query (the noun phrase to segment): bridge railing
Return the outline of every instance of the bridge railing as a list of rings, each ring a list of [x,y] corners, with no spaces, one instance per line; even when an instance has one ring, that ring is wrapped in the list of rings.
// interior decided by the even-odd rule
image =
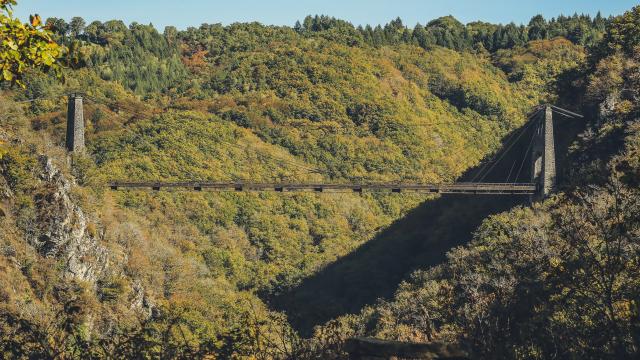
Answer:
[[[156,190],[167,189],[182,189],[199,191],[206,190],[231,191],[265,191],[288,192],[300,191],[323,192],[341,192],[386,191],[398,193],[406,191],[413,192],[442,193],[447,194],[518,194],[527,195],[534,194],[536,190],[536,185],[532,183],[462,183],[440,184],[398,183],[371,183],[351,184],[329,183],[264,183],[242,182],[219,182],[199,181],[177,182],[139,182],[115,181],[108,184],[112,190],[124,189],[145,188]]]

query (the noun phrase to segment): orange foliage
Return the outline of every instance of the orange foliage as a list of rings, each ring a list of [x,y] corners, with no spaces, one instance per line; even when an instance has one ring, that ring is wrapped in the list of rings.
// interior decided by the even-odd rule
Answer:
[[[194,73],[198,74],[202,74],[206,71],[208,67],[208,63],[206,61],[206,56],[208,55],[208,51],[204,50],[197,51],[189,57],[183,57],[182,60],[185,65],[188,69]]]

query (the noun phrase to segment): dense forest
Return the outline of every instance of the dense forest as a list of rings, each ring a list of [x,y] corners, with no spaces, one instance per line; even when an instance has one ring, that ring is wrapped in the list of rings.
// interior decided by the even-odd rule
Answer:
[[[24,52],[27,62],[18,64],[20,47],[6,40],[0,48],[0,197],[0,357],[9,359],[66,358],[344,359],[343,341],[356,335],[415,342],[442,341],[460,346],[474,358],[636,358],[640,349],[640,6],[616,17],[562,16],[548,20],[538,14],[526,25],[462,24],[451,15],[409,28],[399,18],[383,26],[361,27],[327,16],[310,16],[290,27],[255,23],[209,24],[183,30],[167,26],[162,34],[150,25],[35,17],[26,26],[12,20],[11,1],[1,0],[3,29],[37,36],[37,53]],[[543,202],[513,206],[487,217],[471,234],[461,234],[446,226],[423,236],[421,219],[404,229],[403,224],[442,202],[440,195],[370,193],[350,194],[108,191],[109,180],[167,180],[451,183],[499,152],[506,138],[527,124],[527,114],[536,105],[553,103],[585,114],[580,136],[571,140],[559,192]],[[413,235],[429,244],[456,237],[441,248],[409,247],[418,260],[439,251],[430,263],[398,258],[410,268],[378,263],[378,272],[393,272],[386,281],[361,281],[354,275],[373,260],[354,257],[337,276],[357,279],[345,293],[361,295],[351,303],[313,280],[380,238],[402,243]],[[69,155],[64,151],[67,102],[68,93],[83,93],[87,152]],[[443,223],[467,221],[464,210],[485,216],[477,202],[442,212]]]

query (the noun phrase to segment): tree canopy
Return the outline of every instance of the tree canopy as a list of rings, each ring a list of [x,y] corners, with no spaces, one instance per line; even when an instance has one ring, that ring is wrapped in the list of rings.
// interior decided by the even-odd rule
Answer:
[[[0,80],[7,81],[23,85],[22,80],[23,74],[30,69],[36,68],[42,70],[57,69],[56,59],[61,55],[61,49],[58,44],[54,42],[49,31],[45,28],[39,15],[31,15],[29,24],[24,24],[13,16],[11,7],[16,4],[16,0],[0,0]]]
[[[344,359],[342,341],[348,336],[369,336],[406,341],[445,341],[466,344],[474,358],[633,358],[640,347],[638,260],[640,185],[640,50],[638,46],[638,7],[615,19],[585,16],[533,17],[527,25],[475,22],[463,24],[450,15],[410,28],[399,18],[380,26],[358,26],[327,16],[309,16],[292,27],[254,23],[208,24],[181,30],[169,26],[160,33],[150,24],[51,18],[22,24],[11,18],[10,1],[1,2],[10,28],[21,27],[49,50],[58,49],[65,83],[43,70],[57,66],[29,59],[11,80],[24,84],[24,89],[2,86],[0,101],[0,358],[117,358]],[[530,108],[550,101],[587,114],[586,130],[570,145],[559,192],[539,205],[515,207],[504,198],[508,211],[483,219],[492,208],[487,200],[452,203],[437,194],[177,192],[105,191],[107,180],[310,182],[451,182],[495,155],[525,123]],[[87,150],[83,156],[64,152],[68,92],[83,92]],[[279,308],[280,299],[292,300],[300,288],[313,331],[295,328],[299,307]],[[0,53],[12,59],[34,52],[8,41]],[[527,163],[520,156],[507,164],[512,170]],[[506,182],[516,181],[505,171]]]

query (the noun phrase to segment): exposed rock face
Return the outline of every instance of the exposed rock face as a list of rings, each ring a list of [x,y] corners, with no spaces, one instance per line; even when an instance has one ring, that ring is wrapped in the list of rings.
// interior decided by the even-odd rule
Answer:
[[[13,194],[6,180],[3,176],[0,175],[0,201],[6,200],[12,197]],[[4,131],[0,127],[0,145],[7,142],[9,138],[5,131]]]
[[[602,119],[606,119],[611,117],[615,115],[615,109],[617,105],[620,101],[620,94],[615,92],[608,96],[599,106],[599,114]]]
[[[39,159],[42,167],[41,179],[46,183],[47,191],[36,195],[36,214],[34,226],[29,232],[29,240],[43,256],[61,259],[65,262],[64,270],[66,276],[93,283],[105,272],[108,266],[108,254],[106,249],[101,246],[98,241],[88,230],[88,219],[84,212],[71,198],[71,182],[65,178],[48,157],[42,155]]]
[[[146,318],[150,318],[153,314],[155,307],[151,300],[146,296],[142,283],[138,279],[133,283],[132,290],[132,297],[131,302],[130,309],[139,311],[139,313],[142,313]]]
[[[0,201],[6,200],[12,198],[13,194],[11,190],[4,177],[0,176]]]

